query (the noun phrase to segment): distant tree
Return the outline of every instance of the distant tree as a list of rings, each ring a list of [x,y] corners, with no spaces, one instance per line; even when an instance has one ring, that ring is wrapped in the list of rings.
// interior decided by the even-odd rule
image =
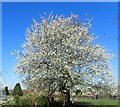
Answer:
[[[22,96],[23,94],[23,92],[19,83],[17,83],[14,88],[12,94],[13,96],[17,95]]]
[[[82,95],[82,91],[80,90],[76,90],[75,94],[76,92],[76,95],[80,95],[78,94]]]
[[[10,94],[7,86],[4,88],[4,93],[5,95],[9,95]]]

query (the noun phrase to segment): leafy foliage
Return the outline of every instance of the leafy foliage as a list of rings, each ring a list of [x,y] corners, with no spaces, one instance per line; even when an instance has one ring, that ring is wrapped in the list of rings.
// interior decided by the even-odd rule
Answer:
[[[49,101],[48,97],[42,96],[38,97],[36,99],[36,105],[39,107],[39,106],[42,107],[49,107],[50,102]]]
[[[17,83],[14,88],[12,94],[14,96],[19,95],[17,96],[22,96],[23,94],[23,92],[19,83]]]
[[[18,107],[34,107],[34,103],[36,102],[33,103],[31,98],[30,97],[25,95],[26,96],[22,96],[16,95],[11,99],[10,99],[4,104],[2,104],[7,106],[10,105],[8,106],[12,105],[12,107],[15,107],[13,106]]]
[[[5,94],[5,95],[9,95],[10,94],[7,86],[6,86],[3,91]]]

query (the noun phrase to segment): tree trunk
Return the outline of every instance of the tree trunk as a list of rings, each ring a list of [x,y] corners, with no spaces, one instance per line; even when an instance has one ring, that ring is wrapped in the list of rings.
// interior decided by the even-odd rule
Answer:
[[[68,90],[64,90],[63,94],[62,92],[63,100],[63,107],[69,107],[70,103],[70,91]]]

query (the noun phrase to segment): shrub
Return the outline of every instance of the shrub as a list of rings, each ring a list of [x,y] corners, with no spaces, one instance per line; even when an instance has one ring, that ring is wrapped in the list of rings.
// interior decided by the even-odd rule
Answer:
[[[19,105],[19,95],[15,95],[14,98],[16,104]]]
[[[45,96],[40,96],[38,97],[37,97],[35,102],[37,107],[39,106],[40,107],[49,107],[49,98]]]
[[[35,103],[36,95],[32,94],[34,95],[30,94],[27,94],[26,97],[31,101],[31,105],[35,105]]]
[[[9,95],[10,94],[7,86],[5,87],[3,93],[4,91],[5,95]]]
[[[17,83],[14,88],[12,94],[14,97],[15,95],[22,96],[23,94],[23,92],[19,83]]]
[[[23,97],[20,97],[19,101],[19,105],[22,106],[23,106],[27,107],[28,105],[28,107],[31,106],[32,106],[32,102],[30,98],[25,96],[21,96]]]
[[[12,98],[14,99],[9,100],[5,103],[3,107],[6,105],[6,106],[8,105],[11,106],[9,105],[14,105],[16,107],[34,107],[34,103],[32,102],[31,98],[27,96],[22,96],[16,95]]]
[[[12,98],[8,100],[4,103],[3,103],[1,107],[7,107],[11,106],[15,105],[13,106],[17,105],[15,100],[16,99]]]

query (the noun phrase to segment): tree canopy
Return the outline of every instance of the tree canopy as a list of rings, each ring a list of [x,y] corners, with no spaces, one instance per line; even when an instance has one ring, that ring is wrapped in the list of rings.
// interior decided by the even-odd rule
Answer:
[[[26,32],[26,39],[22,46],[23,47],[23,51],[22,52],[18,52],[18,54],[17,58],[18,62],[16,65],[16,71],[21,75],[19,76],[23,77],[23,81],[27,87],[37,93],[38,93],[42,90],[49,90],[49,92],[55,91],[56,90],[60,90],[61,92],[64,90],[72,90],[76,87],[80,87],[82,88],[91,86],[91,87],[97,84],[107,84],[109,79],[113,76],[110,72],[110,70],[109,61],[112,55],[102,46],[98,44],[95,43],[95,38],[90,32],[91,25],[91,21],[90,20],[86,23],[80,22],[78,16],[76,15],[70,14],[72,15],[68,17],[62,16],[57,16],[51,15],[46,18],[44,17],[41,18],[41,22],[38,22],[34,20],[33,19],[34,23],[31,28],[28,28]]]

